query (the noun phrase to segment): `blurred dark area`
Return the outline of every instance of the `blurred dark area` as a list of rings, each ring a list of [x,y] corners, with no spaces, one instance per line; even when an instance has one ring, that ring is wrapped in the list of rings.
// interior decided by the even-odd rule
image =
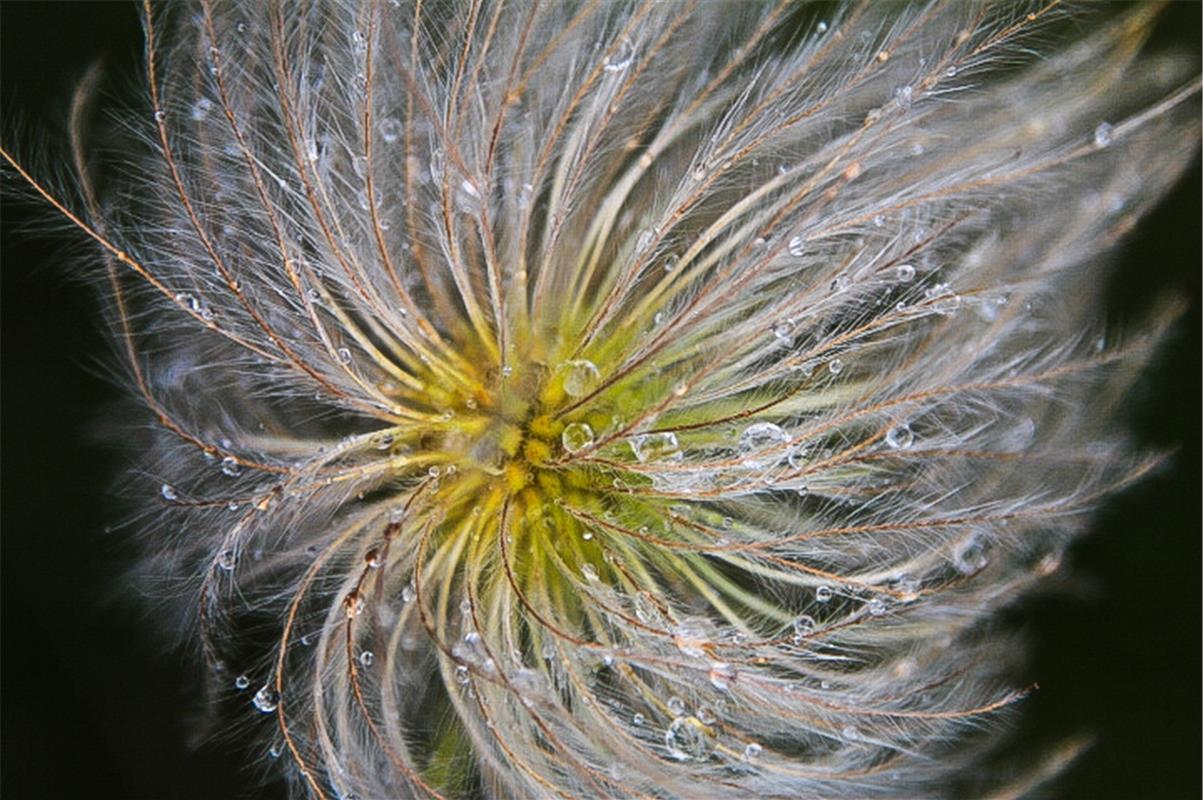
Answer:
[[[2,257],[2,516],[0,794],[7,798],[282,798],[281,786],[262,783],[264,754],[247,753],[230,741],[188,746],[199,708],[202,677],[191,656],[163,641],[146,608],[122,591],[135,548],[127,530],[105,530],[124,513],[108,493],[126,458],[102,441],[103,419],[118,406],[123,391],[105,377],[113,356],[100,327],[96,289],[77,280],[86,244],[7,180],[4,186]],[[1132,399],[1129,420],[1142,446],[1173,453],[1167,467],[1108,502],[1097,514],[1092,531],[1067,554],[1064,567],[1079,590],[1040,594],[1010,611],[1034,645],[1025,680],[1041,686],[1024,704],[1013,747],[1035,755],[1076,734],[1092,734],[1095,744],[1041,795],[1056,800],[1200,798],[1201,697],[1200,376],[1200,169],[1197,160],[1179,186],[1122,246],[1109,294],[1111,320],[1136,320],[1160,298],[1178,296],[1190,304]],[[2,3],[0,7],[0,141],[54,173],[64,174],[66,107],[78,79],[99,58],[114,85],[136,91],[142,55],[140,27],[135,3]],[[1200,53],[1200,4],[1171,3],[1157,32],[1156,46],[1175,46]]]

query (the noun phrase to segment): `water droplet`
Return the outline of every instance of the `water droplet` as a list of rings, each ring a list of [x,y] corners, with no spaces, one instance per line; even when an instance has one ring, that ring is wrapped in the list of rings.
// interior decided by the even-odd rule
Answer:
[[[736,679],[736,673],[730,664],[723,662],[712,662],[708,677],[714,688],[720,691],[728,691],[731,683]]]
[[[577,422],[566,425],[561,435],[561,441],[565,450],[570,453],[575,453],[593,444],[595,440],[593,429],[586,423]]]
[[[345,598],[343,602],[345,612],[347,617],[352,618],[357,616],[362,612],[364,603],[363,598],[358,591],[352,590]]]
[[[463,665],[460,665],[455,668],[455,679],[458,684],[465,685],[469,682],[469,672],[467,667]]]
[[[202,97],[197,100],[192,106],[190,116],[195,121],[203,121],[207,116],[213,105],[209,99]]]
[[[373,547],[366,552],[364,559],[367,566],[372,569],[380,568],[382,561],[379,548]]]
[[[228,477],[236,477],[242,474],[242,466],[235,457],[227,456],[221,460],[221,472]]]
[[[827,586],[820,586],[815,589],[815,600],[820,603],[827,603],[832,599],[833,593],[832,589]]]
[[[373,652],[369,650],[364,650],[359,657],[359,661],[362,667],[367,668],[373,665],[375,657]]]
[[[645,722],[645,716],[641,713],[636,713],[632,718],[632,723],[636,726],[642,726]]]
[[[895,269],[895,275],[897,279],[902,282],[909,282],[915,278],[916,271],[913,265],[909,264],[900,264]]]
[[[175,297],[175,301],[189,310],[195,312],[199,311],[200,304],[196,297],[189,293],[178,293]]]
[[[893,449],[904,449],[909,447],[913,444],[914,438],[914,434],[908,424],[902,424],[891,428],[886,434],[885,439],[886,445]]]
[[[958,571],[967,575],[975,573],[986,567],[989,562],[989,543],[978,535],[973,535],[960,545],[954,554],[954,564]]]
[[[588,360],[581,359],[568,361],[561,365],[561,369],[564,373],[563,386],[565,393],[574,398],[578,398],[586,395],[594,389],[600,380],[600,373],[596,365]]]
[[[254,706],[262,713],[270,713],[277,708],[279,701],[279,695],[277,691],[269,685],[265,685],[258,690],[253,699]]]
[[[153,117],[156,123],[162,123],[166,119],[166,115],[165,111],[161,110],[154,111]]]
[[[939,298],[932,305],[932,309],[938,314],[945,316],[950,316],[956,313],[960,309],[962,302],[961,296],[954,294],[949,294]]]
[[[758,759],[762,753],[763,748],[759,743],[751,742],[744,747],[743,759],[750,762]]]
[[[682,460],[683,456],[677,435],[670,431],[636,435],[627,439],[628,443],[634,455],[639,462],[644,463],[651,461],[665,461],[678,462]]]
[[[626,69],[632,62],[634,58],[634,49],[628,41],[624,40],[618,45],[614,54],[605,57],[603,61],[603,69],[607,72],[620,72]]]
[[[885,614],[887,607],[885,601],[880,598],[873,598],[868,602],[867,607],[870,614],[875,616],[879,616]]]
[[[793,343],[792,335],[794,327],[792,322],[788,320],[782,320],[774,325],[773,329],[773,333],[776,339],[785,346],[791,346]]]
[[[805,239],[800,235],[794,235],[789,241],[787,247],[788,251],[792,256],[799,257],[803,256],[805,252]]]
[[[848,741],[857,741],[860,737],[859,731],[853,725],[847,725],[842,728],[841,732],[841,736]]]
[[[412,582],[403,587],[401,591],[401,599],[403,603],[409,603],[415,598],[416,592]]]
[[[401,123],[395,118],[390,116],[382,119],[379,123],[379,129],[382,140],[387,143],[392,143],[398,140],[401,134],[402,128]]]
[[[816,31],[821,34],[826,32],[828,29],[828,23],[825,21],[819,21],[816,26]]]
[[[225,549],[219,553],[217,560],[217,564],[219,568],[225,571],[231,571],[235,568],[237,559],[234,549]]]
[[[343,347],[337,349],[337,357],[340,363],[344,365],[349,365],[352,360],[352,352],[347,348]]]
[[[160,494],[162,498],[168,501],[174,501],[178,499],[178,494],[175,488],[171,484],[165,483],[160,486]]]
[[[705,760],[709,754],[709,743],[702,723],[694,717],[677,717],[669,726],[665,735],[665,744],[670,756],[680,761],[699,760]]]
[[[905,85],[896,88],[894,94],[896,102],[899,108],[906,111],[912,107],[913,99],[913,88],[909,85]]]
[[[675,716],[679,716],[683,714],[685,709],[684,701],[679,697],[673,696],[667,702],[667,707],[670,713]]]
[[[587,563],[581,564],[581,573],[586,579],[592,582],[596,582],[600,579],[597,571],[593,564]]]
[[[1093,140],[1095,145],[1100,148],[1106,147],[1111,144],[1113,137],[1113,126],[1106,122],[1101,122],[1096,127],[1093,134]]]
[[[461,181],[455,194],[455,200],[458,210],[465,214],[475,214],[479,212],[482,204],[482,197],[480,192],[472,182],[467,179]]]
[[[828,363],[828,371],[833,375],[838,375],[843,369],[844,365],[841,359],[837,358],[833,358]]]
[[[791,441],[790,435],[777,424],[764,422],[751,425],[743,431],[738,442],[741,455],[750,456],[743,461],[744,466],[755,467],[768,466],[776,463],[786,455],[784,445]]]
[[[247,689],[250,684],[250,678],[244,674],[235,678],[234,683],[235,688],[240,691]]]
[[[791,640],[796,644],[800,643],[815,630],[816,624],[815,620],[810,615],[802,615],[793,621],[792,625],[794,633]]]

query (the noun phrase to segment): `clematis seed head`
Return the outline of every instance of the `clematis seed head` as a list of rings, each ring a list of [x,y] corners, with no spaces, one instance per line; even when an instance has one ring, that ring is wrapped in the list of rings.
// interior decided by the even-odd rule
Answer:
[[[179,587],[206,660],[241,674],[228,694],[259,686],[246,710],[271,719],[272,751],[298,797],[921,797],[941,794],[1024,690],[1009,685],[1015,645],[992,622],[999,608],[1047,577],[1099,498],[1146,473],[1157,460],[1132,451],[1114,430],[1115,410],[1172,310],[1112,343],[1097,316],[1105,254],[1180,174],[1199,146],[1198,66],[1144,50],[1156,8],[1080,12],[1077,39],[1053,47],[1070,11],[976,3],[845,4],[821,20],[786,3],[197,2],[144,6],[147,93],[141,119],[128,121],[140,153],[100,182],[76,123],[77,197],[58,197],[4,152],[10,165],[98,245],[108,311],[130,385],[154,424],[140,458],[158,522],[147,526],[145,574]],[[83,91],[71,112],[77,124],[91,108]]]

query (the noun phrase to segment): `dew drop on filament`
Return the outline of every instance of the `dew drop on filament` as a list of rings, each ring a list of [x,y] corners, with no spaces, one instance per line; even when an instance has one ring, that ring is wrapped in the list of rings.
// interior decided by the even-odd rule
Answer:
[[[561,368],[564,372],[563,384],[564,392],[575,399],[586,395],[596,387],[600,380],[600,373],[596,365],[588,360],[580,359],[565,362]]]
[[[587,423],[575,422],[566,426],[561,435],[561,441],[565,450],[570,453],[576,453],[592,445],[595,440],[593,430]]]
[[[886,433],[885,439],[886,445],[893,449],[904,449],[909,447],[913,444],[914,438],[913,432],[907,423],[893,427]]]
[[[270,713],[277,708],[279,701],[279,694],[269,685],[265,685],[258,690],[253,699],[253,703],[257,710],[263,713]]]

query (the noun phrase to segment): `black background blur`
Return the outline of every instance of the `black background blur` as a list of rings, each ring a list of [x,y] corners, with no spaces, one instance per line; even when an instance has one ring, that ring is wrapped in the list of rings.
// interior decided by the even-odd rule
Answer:
[[[36,232],[51,218],[44,207],[14,200],[11,183],[5,186],[2,252],[3,393],[2,666],[0,785],[4,798],[267,798],[280,796],[234,746],[214,743],[195,751],[184,746],[198,697],[199,675],[186,656],[171,654],[142,609],[122,594],[120,578],[133,552],[128,541],[104,527],[121,515],[105,494],[123,460],[95,436],[120,392],[103,377],[109,353],[97,323],[97,297],[69,276],[79,236]],[[1122,248],[1109,313],[1114,320],[1133,319],[1164,293],[1191,301],[1131,405],[1131,423],[1146,446],[1178,449],[1171,467],[1111,501],[1098,515],[1093,534],[1073,548],[1066,563],[1077,589],[1030,599],[1012,611],[1035,643],[1027,677],[1042,687],[1025,705],[1015,746],[1037,751],[1074,733],[1093,732],[1097,743],[1046,793],[1049,798],[1200,798],[1201,663],[1200,518],[1200,180],[1197,160],[1188,176]],[[2,142],[25,153],[60,152],[67,101],[80,74],[97,57],[135,87],[142,38],[134,3],[0,3]],[[1157,45],[1175,44],[1199,54],[1200,5],[1173,3],[1157,33]]]

